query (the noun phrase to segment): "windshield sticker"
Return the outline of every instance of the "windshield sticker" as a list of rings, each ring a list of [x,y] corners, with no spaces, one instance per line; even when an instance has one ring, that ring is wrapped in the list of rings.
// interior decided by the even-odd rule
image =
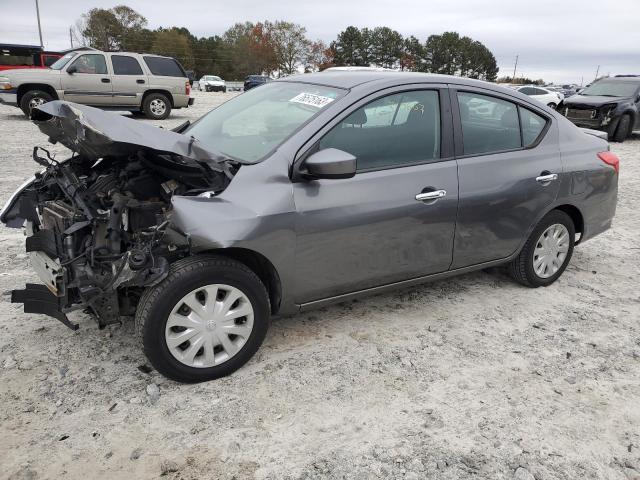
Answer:
[[[335,99],[328,97],[304,92],[297,95],[288,101],[312,106],[318,108],[322,108],[333,101]]]

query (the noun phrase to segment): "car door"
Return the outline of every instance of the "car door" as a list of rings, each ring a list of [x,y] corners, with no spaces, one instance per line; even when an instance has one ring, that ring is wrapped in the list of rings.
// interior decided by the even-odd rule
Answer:
[[[64,99],[70,101],[90,105],[112,105],[112,91],[111,78],[104,55],[100,53],[81,54],[65,69],[65,73],[61,74],[61,82]]]
[[[123,55],[111,54],[110,59],[112,64],[113,78],[112,76],[113,102],[114,106],[137,106],[141,104],[143,94],[147,86],[147,77],[142,68],[137,58],[129,55]]]
[[[457,169],[452,147],[450,106],[446,88],[411,89],[386,91],[359,102],[317,134],[308,153],[330,148],[346,151],[357,158],[357,172],[353,178],[304,181],[294,183],[293,193],[297,212],[296,219],[297,242],[295,279],[299,287],[295,298],[299,304],[448,270],[452,260],[452,246],[458,197]]]
[[[456,140],[460,192],[452,268],[459,268],[509,257],[521,246],[529,231],[554,202],[558,194],[562,168],[558,144],[557,128],[547,114],[530,105],[521,105],[514,99],[484,90],[465,88],[451,90]],[[469,105],[483,104],[483,108],[470,109]]]

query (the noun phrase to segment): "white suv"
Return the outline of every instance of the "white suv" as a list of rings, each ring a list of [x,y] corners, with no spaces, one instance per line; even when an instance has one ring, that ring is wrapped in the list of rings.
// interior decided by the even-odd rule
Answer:
[[[131,111],[135,113],[144,113],[149,119],[166,119],[173,108],[183,108],[193,104],[194,99],[190,95],[190,85],[184,69],[175,59],[156,55],[121,52],[105,52],[86,48],[67,53],[47,69],[18,69],[2,72],[0,79],[0,102],[17,106],[28,116],[33,108],[55,99],[65,100],[107,109]]]

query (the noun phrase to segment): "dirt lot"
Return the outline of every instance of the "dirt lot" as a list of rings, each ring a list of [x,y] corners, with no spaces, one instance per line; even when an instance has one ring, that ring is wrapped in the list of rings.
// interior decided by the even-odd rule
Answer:
[[[613,230],[579,247],[566,273],[550,288],[532,290],[518,286],[498,271],[477,273],[275,321],[259,354],[231,378],[188,387],[138,369],[146,362],[130,324],[99,331],[91,319],[80,314],[74,317],[82,326],[75,334],[49,317],[22,314],[21,306],[9,304],[9,291],[36,279],[26,261],[21,231],[0,228],[0,424],[0,478],[135,478],[232,479],[332,478],[545,479],[640,479],[640,135],[612,148],[622,159],[618,212]],[[37,167],[30,159],[33,143],[45,145],[45,137],[14,108],[0,106],[0,198],[2,202]],[[196,92],[196,108],[178,111],[161,125],[168,127],[195,118],[231,95]]]

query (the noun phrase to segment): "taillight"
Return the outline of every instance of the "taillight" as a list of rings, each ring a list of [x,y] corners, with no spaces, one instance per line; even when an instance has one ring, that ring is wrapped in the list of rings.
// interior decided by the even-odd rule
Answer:
[[[185,94],[190,96],[191,86],[189,81],[186,81],[185,86]]]
[[[600,160],[609,165],[613,167],[617,174],[619,171],[619,158],[614,153],[609,151],[604,151],[606,152],[601,152],[597,154]]]

